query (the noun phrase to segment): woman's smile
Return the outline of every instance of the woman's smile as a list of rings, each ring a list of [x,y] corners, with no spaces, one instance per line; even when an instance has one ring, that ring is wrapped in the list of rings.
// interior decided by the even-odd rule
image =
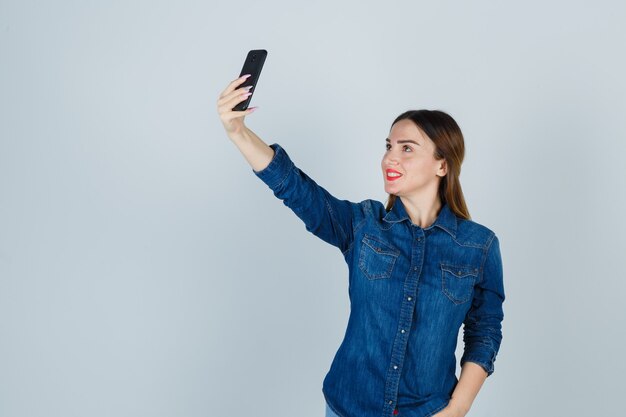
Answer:
[[[399,172],[392,169],[387,169],[386,172],[386,179],[389,181],[395,181],[403,175],[399,173]]]

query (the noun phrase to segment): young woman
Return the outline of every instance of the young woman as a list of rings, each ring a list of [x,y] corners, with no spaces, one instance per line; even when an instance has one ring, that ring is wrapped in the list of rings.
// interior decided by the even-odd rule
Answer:
[[[217,100],[218,112],[227,134],[250,164],[254,172],[304,223],[307,230],[340,250],[349,267],[349,293],[351,309],[345,336],[322,383],[327,416],[352,417],[428,417],[454,417],[466,415],[485,379],[494,372],[494,364],[502,339],[503,302],[505,298],[499,240],[492,230],[471,220],[464,199],[459,179],[464,153],[464,140],[457,123],[442,111],[414,110],[400,114],[392,124],[381,163],[385,189],[389,196],[387,204],[369,199],[358,203],[337,199],[298,168],[281,146],[275,143],[269,146],[244,125],[244,117],[255,110],[232,111],[233,107],[248,96],[237,87],[245,81],[243,77],[231,82]],[[455,351],[459,329],[463,323],[464,353],[460,360],[461,372],[457,380]]]

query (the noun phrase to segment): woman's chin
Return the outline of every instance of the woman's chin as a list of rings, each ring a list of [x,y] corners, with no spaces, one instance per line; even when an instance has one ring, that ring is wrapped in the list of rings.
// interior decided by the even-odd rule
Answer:
[[[388,184],[387,185],[386,183],[384,188],[386,193],[389,194],[397,194],[398,188]]]

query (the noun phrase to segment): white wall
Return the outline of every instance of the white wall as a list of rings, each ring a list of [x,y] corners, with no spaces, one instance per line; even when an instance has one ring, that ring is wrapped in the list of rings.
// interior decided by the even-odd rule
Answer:
[[[420,108],[441,109],[454,116],[464,132],[467,152],[461,178],[472,218],[499,233],[507,294],[502,345],[494,369],[475,402],[469,416],[591,416],[622,411],[625,276],[624,255],[626,92],[624,48],[626,7],[619,1],[433,2],[296,2],[267,0],[228,2],[69,2],[0,1],[0,414],[4,416],[323,416],[322,380],[342,338],[348,315],[347,268],[339,251],[305,231],[304,225],[259,181],[223,131],[215,106],[219,93],[238,75],[248,49],[266,48],[269,53],[252,105],[261,106],[245,122],[268,143],[281,143],[299,167],[338,197],[359,201],[367,198],[386,199],[379,164],[391,122],[401,111]]]

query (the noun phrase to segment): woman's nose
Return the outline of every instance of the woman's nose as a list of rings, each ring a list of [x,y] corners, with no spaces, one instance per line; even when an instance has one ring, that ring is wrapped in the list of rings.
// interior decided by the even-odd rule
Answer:
[[[396,158],[392,156],[387,156],[385,159],[385,164],[390,165],[397,165],[398,163]]]

